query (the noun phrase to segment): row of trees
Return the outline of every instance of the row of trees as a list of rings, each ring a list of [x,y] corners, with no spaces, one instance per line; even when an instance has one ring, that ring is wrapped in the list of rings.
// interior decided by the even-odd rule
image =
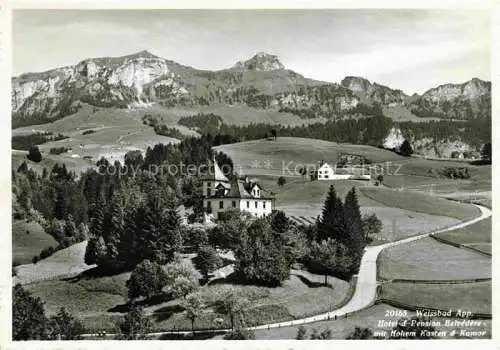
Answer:
[[[261,123],[254,123],[244,126],[226,124],[220,116],[213,114],[200,114],[181,118],[178,123],[198,130],[205,135],[215,135],[218,144],[231,143],[263,138],[272,130],[282,136],[302,137],[320,139],[336,142],[345,142],[357,144],[381,145],[393,126],[400,128],[406,140],[411,140],[427,138],[432,138],[436,141],[447,140],[460,140],[478,148],[485,143],[491,142],[491,118],[478,119],[463,121],[435,120],[414,122],[395,122],[391,119],[383,116],[381,110],[374,107],[364,110],[361,104],[362,114],[367,113],[372,117],[355,119],[337,120],[330,119],[324,123],[312,123],[300,126],[289,126]]]
[[[221,117],[213,114],[199,114],[199,115],[188,117],[184,117],[179,120],[180,124],[194,128],[204,135],[220,135],[214,137],[227,143],[231,143],[264,138],[270,134],[274,137],[274,135],[311,138],[337,142],[346,142],[356,144],[368,144],[377,146],[382,144],[384,139],[393,125],[392,119],[379,115],[357,119],[335,120],[329,120],[325,122],[320,122],[299,126],[288,126],[264,123],[252,123],[248,125],[239,125],[227,124],[223,122]]]
[[[14,218],[20,219],[27,218],[47,223],[46,227],[59,243],[78,236],[78,241],[85,238],[80,233],[87,230],[57,229],[60,225],[80,228],[81,224],[89,226],[90,236],[87,258],[89,262],[98,262],[109,267],[114,267],[129,260],[128,253],[138,258],[131,258],[130,265],[145,258],[169,261],[173,252],[177,250],[180,243],[178,228],[179,218],[174,209],[180,204],[195,208],[195,216],[202,217],[200,197],[201,184],[197,179],[200,174],[177,171],[169,171],[167,166],[172,165],[177,169],[190,165],[197,170],[210,163],[214,155],[211,148],[213,140],[203,136],[199,138],[189,137],[174,145],[159,144],[147,149],[144,157],[140,152],[133,151],[125,154],[125,165],[118,162],[111,164],[103,158],[96,163],[98,169],[90,169],[77,176],[67,170],[66,166],[57,164],[50,170],[44,169],[42,175],[29,168],[26,162],[22,163],[17,170],[12,172],[12,181]],[[219,151],[215,156],[221,167],[225,169],[232,169],[232,159]]]
[[[373,214],[369,216],[362,217],[355,189],[354,187],[348,192],[344,202],[337,195],[333,184],[329,190],[326,198],[321,216],[317,219],[316,223],[310,232],[311,236],[310,252],[305,260],[307,266],[310,270],[324,275],[326,284],[328,275],[335,275],[347,279],[357,272],[364,248],[371,240],[371,236],[380,232],[382,226],[380,220]]]
[[[54,135],[53,133],[47,132],[37,132],[32,134],[26,135],[16,135],[12,136],[12,149],[19,150],[28,150],[33,147],[50,141],[56,141],[68,138],[60,133]]]

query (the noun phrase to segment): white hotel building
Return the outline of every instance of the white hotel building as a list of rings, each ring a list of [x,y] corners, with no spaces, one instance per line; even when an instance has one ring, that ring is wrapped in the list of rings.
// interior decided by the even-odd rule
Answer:
[[[261,217],[269,215],[274,208],[274,202],[275,198],[265,190],[257,182],[251,181],[247,177],[244,179],[229,180],[220,169],[218,165],[214,161],[214,171],[207,177],[203,178],[203,204],[206,213],[205,217],[205,221],[211,220],[215,218],[219,218],[219,213],[234,209],[247,212],[256,217]]]

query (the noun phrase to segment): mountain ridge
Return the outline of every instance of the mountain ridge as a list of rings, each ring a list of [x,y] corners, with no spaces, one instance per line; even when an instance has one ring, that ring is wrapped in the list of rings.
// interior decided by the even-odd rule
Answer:
[[[491,83],[475,78],[461,84],[445,84],[429,89],[421,95],[408,96],[403,91],[379,84],[362,77],[347,76],[339,83],[314,80],[286,68],[276,55],[260,52],[246,60],[237,62],[231,67],[215,71],[197,69],[153,54],[145,49],[127,56],[88,58],[73,65],[53,69],[38,73],[28,72],[12,78],[12,117],[14,126],[39,124],[75,113],[81,101],[95,106],[127,108],[152,104],[159,104],[169,107],[177,105],[191,106],[216,104],[233,105],[244,104],[258,108],[273,108],[301,113],[305,110],[309,116],[354,113],[363,105],[400,106],[412,111],[416,116],[464,119],[487,116],[491,100]]]

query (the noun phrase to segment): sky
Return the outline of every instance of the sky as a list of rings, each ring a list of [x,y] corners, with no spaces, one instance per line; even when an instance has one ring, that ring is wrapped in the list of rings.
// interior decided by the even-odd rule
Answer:
[[[277,55],[285,67],[310,78],[337,83],[346,76],[361,76],[375,82],[402,90],[408,94],[421,93],[440,84],[464,82],[474,77],[490,81],[490,20],[488,11],[463,10],[245,10],[15,10],[13,14],[13,75],[46,70],[67,65],[73,65],[86,58],[125,55],[144,50],[179,63],[197,68],[214,70],[227,68],[262,51]]]

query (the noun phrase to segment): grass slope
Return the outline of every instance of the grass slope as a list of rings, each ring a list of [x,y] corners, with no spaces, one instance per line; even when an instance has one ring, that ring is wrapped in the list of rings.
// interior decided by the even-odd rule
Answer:
[[[412,211],[444,216],[465,220],[471,219],[480,215],[480,210],[471,205],[447,200],[430,196],[426,194],[413,191],[388,189],[384,188],[362,188],[361,191],[366,196],[384,205],[400,208]]]
[[[489,282],[484,282],[457,284],[423,284],[401,283],[391,283],[382,285],[382,289],[381,297],[387,299],[392,300],[406,304],[424,308],[431,307],[447,310],[449,309],[470,311],[474,313],[487,313],[491,314],[492,296],[491,281]]]
[[[431,238],[425,238],[420,240],[389,248],[383,250],[379,256],[378,261],[378,268],[379,276],[384,279],[404,279],[427,280],[468,279],[483,278],[490,278],[492,266],[490,258],[465,249],[461,249],[441,243]]]
[[[488,218],[477,223],[473,225],[460,229],[452,231],[441,233],[436,236],[452,242],[460,244],[467,245],[488,253],[491,253],[492,231],[492,219]]]
[[[218,295],[231,287],[238,293],[250,301],[250,306],[245,312],[245,319],[248,324],[259,324],[270,322],[289,320],[327,311],[344,301],[349,291],[349,286],[347,282],[331,277],[328,280],[332,288],[319,285],[319,281],[323,281],[323,276],[302,272],[306,279],[293,275],[278,288],[270,288],[246,285],[215,284],[202,287],[201,291],[209,303],[216,299]],[[62,306],[81,319],[90,330],[106,329],[112,331],[117,320],[124,315],[125,310],[124,305],[127,300],[127,289],[125,283],[130,276],[129,272],[111,276],[93,277],[87,272],[80,277],[61,280],[44,281],[27,285],[28,289],[46,302],[47,313],[55,313]],[[150,317],[155,330],[184,329],[188,331],[192,325],[183,310],[179,305],[179,300],[172,300],[158,304],[146,306],[145,311]],[[225,320],[223,327],[229,327],[229,321],[226,316],[217,314],[209,306],[196,321],[196,328],[215,328],[214,319],[221,317]]]
[[[238,170],[241,169],[241,173],[260,174],[264,175],[269,174],[277,176],[295,176],[299,174],[296,171],[299,167],[304,166],[311,168],[318,165],[321,160],[331,163],[336,162],[340,154],[344,153],[360,155],[369,159],[373,162],[396,162],[405,158],[386,150],[368,146],[336,143],[315,139],[288,137],[278,137],[276,141],[272,140],[256,140],[226,145],[217,146],[215,149],[227,153],[233,160]]]
[[[31,263],[33,256],[38,255],[42,249],[52,246],[57,246],[57,242],[51,235],[47,234],[39,224],[34,222],[28,222],[25,220],[13,220],[12,225],[12,259],[20,264],[26,264]]]
[[[24,127],[12,130],[14,135],[28,134],[38,131],[45,131],[64,134],[69,137],[67,139],[45,143],[39,146],[46,163],[63,162],[69,167],[76,170],[82,170],[103,156],[112,162],[116,160],[122,160],[126,152],[133,150],[140,150],[145,151],[147,147],[160,143],[179,142],[176,139],[155,134],[153,128],[143,124],[141,117],[148,112],[147,109],[131,109],[99,108],[95,110],[89,105],[83,104],[83,108],[73,115],[45,124]],[[54,147],[64,147],[72,149],[60,155],[50,155],[49,150]],[[179,128],[187,134],[196,134],[184,128]],[[92,130],[96,132],[83,135],[83,131]],[[84,159],[91,156],[90,160]],[[38,166],[44,166],[41,162]]]
[[[63,276],[74,275],[91,268],[92,267],[84,263],[84,258],[87,242],[84,241],[58,251],[49,257],[40,261],[36,264],[28,264],[17,266],[17,275],[14,279],[15,281],[23,284],[48,279],[55,279]]]

